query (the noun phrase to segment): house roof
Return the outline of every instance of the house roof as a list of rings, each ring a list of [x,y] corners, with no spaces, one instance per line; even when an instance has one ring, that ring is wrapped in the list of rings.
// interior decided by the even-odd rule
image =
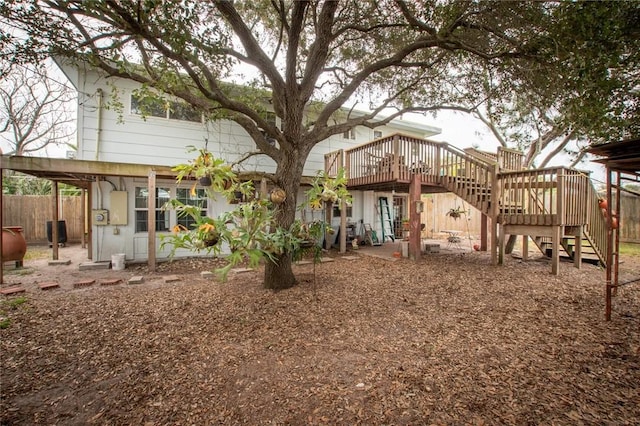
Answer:
[[[589,148],[586,152],[605,158],[600,158],[592,161],[603,164],[611,170],[629,174],[640,175],[640,139],[636,138],[596,145]]]

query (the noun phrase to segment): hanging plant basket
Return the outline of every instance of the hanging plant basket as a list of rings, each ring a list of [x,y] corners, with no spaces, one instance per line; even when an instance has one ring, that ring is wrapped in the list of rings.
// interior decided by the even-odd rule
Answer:
[[[207,247],[211,247],[217,244],[219,240],[219,236],[218,233],[211,233],[207,238],[203,240],[204,245]]]
[[[451,208],[446,214],[446,216],[448,216],[455,220],[456,220],[466,213],[467,212],[460,207],[455,207],[457,208]]]
[[[279,204],[283,203],[286,199],[286,192],[282,189],[280,188],[276,188],[271,191],[269,195],[270,199],[271,202],[275,204]]]
[[[204,176],[200,178],[199,177],[198,181],[201,186],[206,187],[210,187],[212,184],[212,180],[210,176]]]

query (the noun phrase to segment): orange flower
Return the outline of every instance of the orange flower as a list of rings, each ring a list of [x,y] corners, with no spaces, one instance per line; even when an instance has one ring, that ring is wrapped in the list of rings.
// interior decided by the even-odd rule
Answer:
[[[182,225],[176,225],[172,228],[172,232],[177,234],[178,233],[183,231],[187,231],[187,229]]]
[[[203,223],[205,224],[200,225],[198,229],[203,232],[208,233],[209,233],[215,230],[215,227],[212,225],[208,223]]]

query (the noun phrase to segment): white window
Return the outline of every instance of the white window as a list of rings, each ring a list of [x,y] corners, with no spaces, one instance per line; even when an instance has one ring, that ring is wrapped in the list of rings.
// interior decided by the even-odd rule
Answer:
[[[141,97],[131,94],[131,113],[136,115],[157,117],[175,120],[187,121],[201,123],[202,121],[202,114],[188,104],[181,102],[152,97]]]
[[[376,130],[374,130],[374,139],[378,139],[382,138],[383,134],[382,135],[382,131]]]
[[[135,187],[135,232],[148,232],[148,189],[145,187]],[[161,209],[165,203],[169,201],[170,197],[170,192],[169,188],[156,188],[156,211],[155,215],[156,221],[156,231],[167,231],[170,229],[169,216],[169,211]]]
[[[349,130],[344,132],[343,134],[343,138],[346,139],[356,139],[356,136],[355,129],[349,129]]]
[[[189,189],[183,188],[178,188],[176,194],[176,199],[185,205],[201,207],[201,216],[207,216],[207,197],[204,189],[200,188],[196,189],[195,197],[192,195]],[[177,225],[180,225],[187,229],[191,229],[195,223],[195,220],[189,215],[182,215],[178,213],[177,220]]]

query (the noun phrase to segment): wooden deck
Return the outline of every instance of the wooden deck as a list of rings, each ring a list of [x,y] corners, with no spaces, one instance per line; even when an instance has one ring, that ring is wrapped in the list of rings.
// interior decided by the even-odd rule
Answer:
[[[593,247],[596,254],[602,259],[606,242],[606,223],[598,206],[597,195],[586,173],[562,167],[527,170],[522,169],[522,154],[516,150],[500,149],[494,154],[472,149],[462,151],[446,143],[432,141],[396,134],[344,151],[335,151],[325,156],[325,170],[334,176],[340,167],[344,167],[348,177],[348,188],[355,190],[395,191],[409,194],[411,181],[417,177],[421,193],[453,192],[492,220],[496,226],[508,227],[511,232],[525,233],[532,236],[549,236],[551,232],[541,227],[561,227],[558,231],[567,243],[566,252],[572,251],[568,246],[569,238],[583,237]],[[570,235],[564,236],[565,228]]]

